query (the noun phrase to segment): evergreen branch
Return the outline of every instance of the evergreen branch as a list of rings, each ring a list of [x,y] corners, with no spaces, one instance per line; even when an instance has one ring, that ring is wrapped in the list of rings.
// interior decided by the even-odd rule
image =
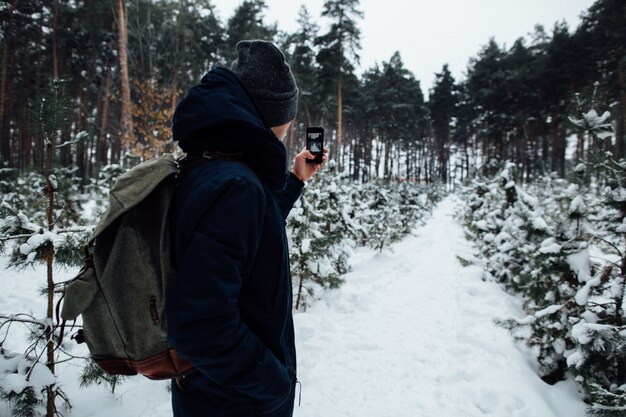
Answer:
[[[74,139],[61,143],[63,144],[57,145],[54,147],[58,149],[69,145],[76,144],[85,139],[89,136],[87,132],[83,131],[77,134]]]
[[[593,256],[589,255],[590,259],[595,259],[600,260],[606,263],[621,269],[621,265],[619,263],[612,261],[610,261],[604,258],[597,256]]]
[[[25,234],[6,236],[0,236],[0,241],[6,241],[18,239],[29,238],[37,234],[38,234],[38,232],[34,232],[30,234]]]
[[[597,239],[609,245],[615,249],[620,257],[623,258],[623,255],[619,248],[615,245],[607,240],[597,235],[593,234],[589,234],[590,237],[593,238]]]
[[[615,305],[618,303],[615,301],[611,301],[604,303],[599,303],[591,301],[589,301],[588,300],[587,305],[595,307],[602,307],[611,305]]]
[[[39,363],[44,353],[48,353],[46,349],[42,349],[40,354],[38,355],[33,363]],[[32,366],[26,375],[26,381],[29,381],[35,366]],[[51,338],[52,337],[46,337],[46,335],[43,335],[38,338],[41,339],[45,338],[46,340],[45,346],[46,345],[50,342]],[[52,335],[52,332],[49,334]]]
[[[66,407],[72,410],[72,406],[66,393],[60,389],[57,388],[55,391],[55,396],[57,396],[61,398],[64,402]],[[55,406],[55,415],[57,415],[63,417],[64,415],[59,411],[58,411]]]
[[[55,364],[58,364],[72,361],[76,359],[88,360],[91,359],[89,356],[80,356],[72,354],[65,350],[66,349],[59,348],[58,350],[67,356],[67,358],[66,359],[58,360],[55,361]]]
[[[8,323],[7,329],[3,339],[0,342],[0,347],[2,346],[7,339],[10,331],[11,326],[13,322],[11,321],[7,321],[9,322],[4,322],[1,324],[0,325],[0,329],[6,324]]]
[[[46,329],[50,327],[49,323],[44,323],[44,321],[36,319],[32,316],[25,314],[19,314],[17,315],[12,315],[8,316],[4,315],[0,315],[0,319],[6,320],[0,326],[0,330],[7,322],[16,322],[23,323],[34,324]],[[31,317],[27,319],[19,318],[17,317],[23,315]]]
[[[54,232],[58,234],[75,233],[90,232],[92,228],[93,227],[86,226],[84,227],[76,227],[64,229],[61,229]]]

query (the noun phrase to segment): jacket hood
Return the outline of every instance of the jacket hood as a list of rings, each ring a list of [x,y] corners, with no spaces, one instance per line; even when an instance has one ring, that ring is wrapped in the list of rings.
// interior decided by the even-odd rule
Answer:
[[[226,153],[247,164],[269,186],[274,189],[283,187],[286,179],[287,169],[286,151],[283,144],[263,121],[256,107],[253,99],[237,76],[229,70],[218,67],[207,73],[202,79],[200,84],[193,87],[178,105],[173,116],[173,137],[184,152],[197,154],[205,151]]]

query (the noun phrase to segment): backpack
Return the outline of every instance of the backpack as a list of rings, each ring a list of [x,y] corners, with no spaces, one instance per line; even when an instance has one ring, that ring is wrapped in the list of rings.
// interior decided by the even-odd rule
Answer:
[[[181,168],[179,162],[170,153],[138,165],[120,176],[110,190],[109,205],[87,242],[85,264],[76,276],[66,285],[61,315],[64,320],[74,320],[82,314],[83,327],[74,337],[78,343],[85,342],[95,363],[109,374],[130,375],[141,374],[151,379],[167,379],[182,375],[194,368],[191,364],[177,356],[175,351],[168,346],[165,307],[168,281],[174,274],[170,243],[170,210]],[[206,156],[185,164],[185,168],[213,158]]]

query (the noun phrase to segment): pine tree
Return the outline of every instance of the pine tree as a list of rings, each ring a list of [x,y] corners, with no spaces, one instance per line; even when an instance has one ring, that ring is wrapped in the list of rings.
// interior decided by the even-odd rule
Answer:
[[[58,415],[57,399],[69,402],[57,383],[55,374],[58,350],[64,340],[60,324],[53,318],[58,283],[54,282],[53,268],[54,262],[65,265],[77,265],[82,262],[80,244],[87,236],[86,228],[77,227],[61,228],[61,216],[72,211],[67,209],[68,202],[61,202],[64,206],[59,214],[57,210],[58,204],[59,176],[54,171],[54,150],[59,147],[67,146],[71,141],[59,144],[60,125],[67,116],[67,109],[64,105],[63,82],[59,80],[52,84],[49,95],[41,103],[40,121],[41,137],[45,145],[45,161],[43,178],[34,177],[38,182],[41,208],[45,213],[39,224],[34,223],[21,211],[6,201],[2,201],[0,227],[0,249],[4,251],[9,243],[12,251],[11,267],[19,267],[41,262],[47,265],[46,289],[47,309],[46,317],[41,319],[22,314],[0,315],[0,329],[4,329],[6,338],[13,322],[24,325],[34,341],[23,354],[1,351],[4,373],[1,377],[6,379],[10,373],[12,378],[21,380],[24,388],[21,392],[0,392],[3,398],[13,403],[13,415],[35,415],[45,403],[45,415],[51,417]],[[78,140],[85,135],[79,135]]]
[[[112,154],[112,162],[116,163],[119,161],[121,150],[121,144],[127,144],[131,140],[133,131],[131,104],[131,91],[128,64],[128,23],[126,7],[124,0],[117,0],[117,7],[118,44],[121,91],[121,126],[120,133],[113,141],[111,150]]]
[[[554,383],[565,378],[566,370],[585,388],[590,415],[606,417],[624,414],[626,395],[622,388],[626,382],[626,339],[623,334],[625,266],[624,245],[626,206],[626,175],[622,161],[614,161],[610,153],[603,152],[604,160],[598,159],[596,165],[579,163],[573,171],[571,182],[547,176],[524,189],[515,183],[514,164],[510,164],[493,180],[475,182],[466,214],[469,234],[475,239],[484,257],[489,273],[509,289],[522,296],[528,316],[522,319],[502,320],[501,324],[512,330],[517,338],[525,341],[536,355],[545,382]],[[583,111],[579,107],[578,116],[570,118],[573,124],[581,129],[586,141],[600,147],[602,139],[609,139],[613,131],[606,112],[601,116],[594,110]],[[605,181],[607,185],[600,195],[588,183],[590,170],[604,173],[595,177],[595,181]],[[601,250],[601,256],[591,256],[591,249]]]
[[[340,163],[338,167],[341,171],[343,128],[343,82],[352,75],[354,68],[353,62],[358,64],[359,60],[358,52],[360,48],[360,30],[357,26],[356,20],[363,17],[363,13],[359,9],[359,0],[326,0],[323,7],[322,16],[331,19],[330,29],[327,33],[316,38],[315,43],[320,47],[317,57],[319,68],[319,79],[321,93],[324,101],[328,101],[332,98],[336,98],[337,148]],[[332,119],[326,115],[327,119]]]
[[[454,133],[452,130],[452,119],[456,113],[456,108],[455,81],[450,72],[446,63],[442,69],[441,73],[437,73],[434,85],[430,92],[428,104],[430,111],[438,157],[438,176],[445,184],[448,180],[450,167],[448,165],[450,148]]]
[[[296,118],[291,127],[285,144],[290,154],[293,155],[301,150],[304,146],[305,130],[307,126],[320,126],[319,114],[315,99],[317,95],[316,85],[315,50],[313,42],[319,29],[304,5],[302,5],[298,14],[298,28],[295,33],[288,35],[282,49],[286,55],[286,59],[290,66],[298,85],[299,91],[298,110]]]
[[[236,57],[236,45],[240,40],[258,39],[272,41],[277,33],[276,25],[266,25],[264,22],[264,13],[267,6],[265,0],[244,0],[235,10],[232,16],[228,19],[226,31],[226,50],[223,52],[227,60],[227,67]]]
[[[345,194],[342,185],[344,178],[336,173],[334,161],[329,161],[327,172],[320,174],[314,179],[311,187],[307,187],[288,218],[288,226],[291,238],[291,251],[292,275],[296,280],[294,291],[297,287],[295,308],[306,307],[308,298],[315,295],[316,288],[336,288],[343,282],[342,275],[349,272],[348,259],[352,244],[347,224],[344,220],[343,213],[344,208],[340,201]]]

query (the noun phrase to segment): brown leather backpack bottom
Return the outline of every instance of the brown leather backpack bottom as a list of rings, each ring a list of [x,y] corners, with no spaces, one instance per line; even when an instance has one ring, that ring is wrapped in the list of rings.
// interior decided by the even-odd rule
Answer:
[[[171,379],[185,374],[194,369],[193,365],[185,360],[179,357],[173,349],[168,350],[142,360],[136,361],[124,358],[120,359],[116,358],[93,358],[94,362],[106,372],[110,374],[119,375],[135,375],[140,374],[145,376],[150,379],[157,380]]]

